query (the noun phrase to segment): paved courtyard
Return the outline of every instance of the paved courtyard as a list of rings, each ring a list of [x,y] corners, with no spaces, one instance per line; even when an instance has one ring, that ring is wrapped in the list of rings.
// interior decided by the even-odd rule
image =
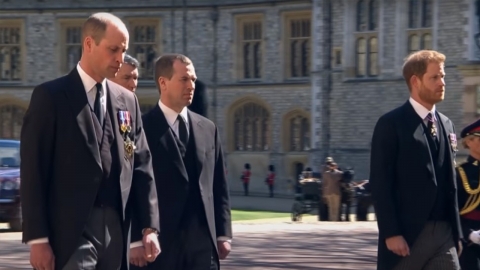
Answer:
[[[233,250],[229,258],[222,263],[222,270],[235,270],[239,269],[258,270],[284,270],[288,269],[297,270],[319,270],[323,269],[364,270],[375,269],[376,255],[376,243],[377,231],[375,222],[332,223],[322,222],[317,222],[312,218],[304,218],[303,223],[293,223],[285,219],[236,223],[234,225],[234,234]],[[4,231],[0,231],[0,269],[30,269],[28,261],[28,248],[24,245],[20,244],[21,234]]]

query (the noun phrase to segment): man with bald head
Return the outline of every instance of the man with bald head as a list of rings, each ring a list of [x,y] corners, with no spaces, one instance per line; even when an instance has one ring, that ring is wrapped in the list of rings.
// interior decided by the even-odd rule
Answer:
[[[23,242],[30,244],[30,263],[37,270],[54,270],[94,269],[98,270],[127,269],[130,237],[130,219],[134,213],[141,232],[146,261],[153,262],[160,251],[158,240],[159,221],[156,188],[152,173],[151,156],[144,134],[138,101],[133,93],[107,80],[115,76],[123,62],[129,39],[128,31],[120,19],[109,13],[96,13],[89,17],[83,25],[82,42],[82,55],[79,63],[68,75],[41,84],[33,90],[29,107],[25,115],[21,136],[21,172],[22,176],[21,197],[23,221]]]

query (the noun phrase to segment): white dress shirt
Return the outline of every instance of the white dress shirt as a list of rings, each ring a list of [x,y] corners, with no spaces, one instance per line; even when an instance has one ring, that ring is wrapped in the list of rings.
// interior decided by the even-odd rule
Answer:
[[[426,119],[429,113],[431,113],[433,118],[434,123],[437,123],[436,110],[435,104],[433,107],[430,111],[422,105],[410,97],[409,100],[409,101],[418,115],[419,115],[421,119],[423,119],[424,124],[428,125],[428,120]]]
[[[97,91],[96,84],[98,83],[92,78],[81,68],[79,64],[77,64],[77,69],[87,94],[87,98],[90,106],[92,110],[93,111],[95,99]],[[107,92],[106,83],[106,79],[105,79],[101,82],[103,91],[102,92],[101,98],[100,100],[102,109],[105,116],[106,110],[107,99],[106,90]]]
[[[186,124],[187,129],[187,133],[188,135],[190,131],[189,128],[188,115],[188,111],[187,107],[184,107],[180,113],[175,112],[175,111],[168,107],[159,100],[158,104],[160,108],[164,114],[169,125],[178,137],[180,138],[179,134],[179,130],[178,115],[180,115],[183,119]]]
[[[77,64],[77,70],[79,74],[86,92],[88,101],[90,106],[93,112],[95,98],[97,90],[96,86],[97,82],[86,73],[80,66],[80,64]],[[106,83],[106,78],[101,82],[103,90],[101,98],[101,105],[105,115],[106,112],[106,97],[107,99],[106,90],[107,92]],[[49,243],[48,238],[38,238],[40,239],[35,239],[28,242],[27,244],[30,245],[38,243]]]

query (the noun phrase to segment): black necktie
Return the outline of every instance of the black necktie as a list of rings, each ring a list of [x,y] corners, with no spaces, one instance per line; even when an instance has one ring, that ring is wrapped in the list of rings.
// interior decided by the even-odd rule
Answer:
[[[104,114],[101,103],[101,98],[103,89],[102,88],[102,84],[98,83],[96,85],[97,90],[94,103],[94,112],[101,126],[103,126]]]
[[[178,115],[177,119],[178,123],[179,136],[181,141],[184,145],[186,148],[188,140],[188,136],[186,124],[184,120],[181,116],[182,115]]]

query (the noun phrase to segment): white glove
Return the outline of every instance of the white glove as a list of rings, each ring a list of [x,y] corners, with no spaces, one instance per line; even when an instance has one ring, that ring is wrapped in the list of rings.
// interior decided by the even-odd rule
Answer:
[[[469,240],[476,244],[480,244],[480,230],[478,231],[473,231],[469,236]]]

